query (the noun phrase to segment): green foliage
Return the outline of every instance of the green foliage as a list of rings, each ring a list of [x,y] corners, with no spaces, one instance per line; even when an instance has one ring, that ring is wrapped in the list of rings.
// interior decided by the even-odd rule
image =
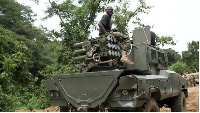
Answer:
[[[43,69],[48,65],[53,63],[57,61],[57,53],[54,51],[58,51],[60,46],[61,45],[59,41],[52,41],[48,40],[47,36],[42,30],[37,28],[32,25],[33,19],[32,20],[33,15],[31,10],[27,7],[19,4],[13,0],[2,0],[0,3],[0,15],[1,13],[0,20],[0,105],[1,111],[13,111],[17,109],[43,109],[49,106],[46,96],[45,86],[45,82],[42,80],[44,76],[38,72]]]
[[[2,111],[11,112],[15,110],[22,109],[27,109],[31,110],[36,109],[43,109],[49,106],[49,103],[46,96],[45,91],[45,87],[42,87],[45,85],[41,85],[40,88],[35,89],[31,91],[29,89],[25,88],[24,87],[22,94],[15,90],[16,91],[12,94],[5,93],[0,87],[0,100],[1,109]],[[42,84],[44,84],[43,82]]]
[[[37,32],[38,32],[36,28],[34,27],[33,27],[32,23],[34,22],[33,17],[36,15],[34,14],[33,14],[30,8],[22,5],[18,3],[14,0],[1,0],[0,5],[0,13],[1,11],[0,22],[2,26],[3,24],[3,27],[12,31],[16,33],[21,35],[25,35],[29,38],[32,38],[37,37]]]
[[[29,82],[25,79],[27,78],[27,80],[29,76],[27,76],[29,72],[28,68],[29,68],[32,66],[31,61],[30,62],[32,56],[30,51],[24,43],[22,42],[17,41],[15,38],[13,38],[15,34],[7,30],[6,30],[0,26],[0,30],[1,46],[1,60],[0,67],[2,68],[1,72],[2,71],[11,75],[14,77],[16,77],[13,75],[17,74],[19,76],[15,78],[19,80],[18,82],[22,82],[24,81]]]
[[[1,24],[3,28],[9,29],[11,31],[15,33],[15,36],[12,37],[18,40],[20,43],[25,44],[29,50],[30,53],[28,53],[33,55],[24,55],[31,59],[28,65],[28,66],[33,68],[29,69],[31,74],[32,74],[35,76],[41,76],[39,75],[38,75],[38,71],[45,68],[45,66],[52,63],[52,58],[49,57],[53,55],[47,54],[50,53],[46,49],[44,45],[52,41],[48,40],[48,39],[46,35],[42,30],[37,28],[33,26],[34,19],[35,14],[33,14],[31,9],[30,8],[30,7],[25,6],[18,3],[14,0],[2,0],[0,3],[0,10],[1,14],[0,19],[0,24]],[[11,47],[7,50],[12,52],[14,50],[8,50],[11,49],[15,49],[15,47]],[[22,55],[21,52],[20,55]],[[47,57],[42,57],[45,56]]]
[[[174,62],[171,62],[168,65],[171,65],[177,62],[176,62],[181,60],[181,55],[176,51],[170,48],[169,49],[163,49],[164,54],[165,53],[166,56],[169,52],[171,54],[174,55],[175,58],[175,61]],[[166,57],[167,57],[167,56]]]
[[[163,36],[159,37],[156,37],[156,44],[157,46],[161,45],[162,47],[167,44],[172,45],[176,45],[176,43],[174,41],[172,36]]]
[[[73,64],[69,65],[64,65],[61,63],[56,63],[52,65],[48,65],[44,70],[40,71],[41,74],[45,76],[46,79],[48,79],[52,78],[53,75],[66,74],[72,73],[79,72],[79,71],[75,69]]]
[[[8,110],[12,108],[12,107],[11,103],[12,105],[12,96],[4,93],[2,88],[0,84],[0,103],[1,107],[0,105],[1,111],[3,110],[4,111],[10,111]],[[1,75],[1,74],[0,73],[0,75]]]
[[[198,72],[199,70],[199,41],[193,41],[188,43],[188,49],[187,51],[183,51],[182,53],[182,57],[180,60],[180,55],[178,53],[171,49],[165,50],[163,51],[173,53],[175,55],[175,59],[179,59],[177,60],[179,61],[171,65],[168,69],[175,71],[182,75],[182,72],[185,71],[187,73],[197,72],[195,70],[195,68]]]
[[[183,71],[189,72],[190,74],[190,70],[189,70],[187,65],[185,63],[181,62],[177,61],[179,62],[177,62],[173,64],[169,67],[168,68],[168,69],[176,72],[180,74],[181,75],[183,75]]]
[[[119,7],[118,5],[114,11],[114,21],[113,21],[116,26],[118,30],[124,34],[128,34],[128,25],[131,20],[131,19],[135,19],[131,21],[133,22],[131,23],[139,25],[139,27],[143,26],[144,27],[143,23],[142,25],[141,23],[141,19],[139,18],[139,14],[145,13],[143,14],[148,14],[149,10],[152,7],[150,6],[146,5],[144,1],[140,0],[140,4],[136,9],[135,11],[129,11],[128,9],[130,5],[130,1],[128,0],[124,0],[126,1],[121,1]]]
[[[107,1],[107,0],[101,1],[103,0],[90,0],[78,1],[78,3],[75,3],[71,0],[65,0],[64,2],[60,4],[56,4],[56,2],[51,2],[51,5],[46,12],[49,15],[46,17],[50,17],[54,15],[58,15],[60,18],[61,22],[60,24],[62,28],[63,44],[63,48],[64,49],[60,50],[58,61],[59,63],[68,64],[74,63],[73,60],[73,53],[74,49],[73,47],[74,43],[80,42],[83,41],[88,38],[88,37],[90,33],[90,26],[94,24],[94,20],[96,17],[98,12],[102,11],[103,7],[102,8],[101,3]]]
[[[4,111],[11,111],[16,108],[15,103],[17,103],[15,101],[18,93],[15,92],[20,92],[23,90],[19,87],[22,87],[27,86],[33,77],[29,73],[29,69],[31,66],[31,62],[30,60],[32,56],[30,51],[24,43],[22,42],[17,41],[14,37],[16,34],[10,31],[5,29],[1,26],[0,27],[0,35],[1,51],[0,60],[1,58],[0,67],[1,67],[0,74],[0,93],[1,91],[0,100],[0,108]],[[20,105],[19,102],[16,105]]]
[[[46,12],[49,15],[45,18],[51,17],[54,15],[56,15],[60,17],[61,22],[60,24],[62,28],[61,33],[62,31],[63,41],[63,49],[60,51],[58,61],[59,63],[68,64],[72,64],[74,63],[73,58],[73,53],[74,49],[73,47],[74,43],[80,42],[83,41],[88,38],[88,37],[90,33],[90,28],[93,27],[95,28],[95,21],[94,21],[98,13],[103,12],[105,8],[105,4],[113,2],[115,0],[83,0],[85,1],[79,0],[78,3],[73,2],[75,1],[70,0],[65,0],[63,3],[59,4],[53,1],[50,1],[51,5]],[[129,1],[125,1],[122,6],[117,6],[115,13],[116,13],[114,17],[114,22],[117,26],[117,27],[120,31],[121,32],[127,33],[127,26],[129,21],[134,17],[140,13],[148,13],[148,9],[150,9],[150,7],[146,5],[143,1],[138,1],[140,2],[140,6],[133,12],[134,11],[128,11],[127,9],[129,6]],[[137,21],[141,20],[137,17],[136,22],[141,23]],[[119,1],[122,2],[121,0]],[[60,33],[55,33],[58,34]]]
[[[182,51],[182,61],[185,62],[192,71],[193,72],[195,72],[195,68],[198,72],[199,70],[199,41],[191,41],[193,42],[189,42],[188,45],[188,50],[186,51]]]

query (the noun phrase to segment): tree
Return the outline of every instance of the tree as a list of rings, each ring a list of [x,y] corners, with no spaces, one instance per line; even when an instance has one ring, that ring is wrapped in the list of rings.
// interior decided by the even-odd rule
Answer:
[[[51,54],[47,49],[49,49],[45,47],[48,45],[45,45],[52,42],[48,39],[48,38],[46,33],[41,29],[38,28],[33,25],[35,15],[30,8],[30,7],[25,6],[18,3],[14,0],[2,0],[0,3],[0,10],[1,14],[0,19],[0,24],[5,28],[10,30],[17,34],[19,34],[12,38],[16,38],[20,43],[21,41],[25,43],[26,45],[30,50],[33,56],[31,60],[32,60],[33,65],[31,69],[30,68],[30,73],[34,75],[35,76],[40,76],[38,72],[39,70],[44,69],[47,65],[52,63],[54,60],[50,57],[46,57]]]
[[[24,93],[24,88],[22,87],[26,87],[29,85],[31,85],[31,83],[34,77],[29,71],[31,71],[28,69],[32,68],[33,64],[31,61],[32,55],[30,49],[26,46],[24,42],[20,41],[18,41],[14,38],[16,35],[16,34],[0,26],[0,60],[1,58],[0,65],[0,107],[1,107],[3,111],[8,111],[12,110],[14,106],[12,106],[13,104],[14,95],[18,94],[20,94],[16,92]]]
[[[174,56],[174,62],[171,62],[167,65],[171,65],[175,63],[176,63],[176,62],[181,60],[181,55],[176,51],[170,48],[168,49],[163,49],[164,54],[166,55],[169,53]],[[165,56],[167,57],[169,56]]]
[[[180,74],[182,74],[183,71],[187,71],[185,72],[190,73],[195,72],[195,68],[198,72],[199,70],[199,41],[191,41],[193,42],[189,42],[188,45],[188,50],[186,51],[182,51],[182,58],[177,62],[173,64],[168,68],[171,70],[173,70],[179,73]],[[174,54],[176,58],[176,56],[178,55]],[[169,53],[170,51],[174,53],[174,52],[170,50]]]
[[[130,21],[134,26],[138,26],[135,28],[143,28],[150,25],[145,25],[141,23],[141,18],[140,20],[139,14],[148,14],[150,10],[153,6],[151,6],[147,5],[144,1],[140,0],[139,1],[140,5],[137,7],[135,11],[129,11],[128,9],[130,5],[130,1],[128,0],[123,0],[125,1],[120,1],[120,5],[116,7],[116,9],[114,11],[114,21],[113,21],[119,31],[120,32],[124,34],[129,34],[128,31],[128,26],[130,25]],[[167,44],[172,45],[176,45],[176,43],[174,41],[172,36],[157,36],[156,41],[156,45],[159,46],[159,45],[163,46]]]
[[[33,25],[33,19],[34,15],[29,7],[21,5],[13,0],[2,0],[0,3],[0,107],[2,111],[13,111],[16,109],[39,109],[44,108],[48,105],[45,92],[45,84],[44,80],[45,76],[40,72],[48,66],[56,62],[57,56],[56,50],[58,51],[61,45],[59,41],[54,40],[52,41],[47,38],[51,36],[46,34],[43,30],[38,28]]]
[[[128,9],[130,5],[130,1],[128,0],[124,0],[126,1],[120,1],[119,7],[118,5],[114,11],[114,23],[119,31],[120,32],[124,34],[127,34],[128,36],[128,28],[129,22],[134,23],[132,24],[136,24],[140,27],[144,27],[145,25],[141,23],[141,19],[139,18],[139,14],[145,13],[143,14],[148,14],[149,10],[152,7],[145,4],[145,2],[141,0],[139,0],[140,5],[137,7],[135,11],[129,11]]]
[[[176,72],[181,75],[183,75],[183,71],[190,73],[190,70],[186,64],[182,62],[179,61],[173,64],[169,67],[168,68],[168,69]]]
[[[13,0],[1,0],[0,5],[0,14],[1,12],[0,21],[1,25],[3,25],[3,27],[12,31],[20,35],[24,35],[28,38],[35,39],[33,38],[37,37],[38,29],[37,29],[32,25],[34,21],[33,19],[35,15],[30,8],[31,7],[24,6],[20,4]]]
[[[176,45],[176,43],[174,41],[172,36],[164,36],[158,37],[157,35],[156,40],[156,44],[157,46],[161,45],[162,47],[167,44],[172,45]]]
[[[186,51],[182,51],[182,61],[186,63],[188,67],[193,71],[191,72],[195,72],[195,69],[199,71],[199,41],[191,41],[193,42],[189,42],[188,45],[188,50]]]
[[[63,41],[63,49],[60,53],[59,62],[61,62],[65,64],[68,64],[73,63],[73,52],[74,48],[73,47],[74,43],[80,42],[83,41],[88,38],[91,31],[90,29],[91,27],[95,28],[95,21],[94,21],[98,13],[103,12],[104,12],[105,7],[105,3],[106,4],[110,3],[116,0],[85,0],[83,1],[79,0],[77,4],[71,0],[66,0],[62,3],[61,4],[57,4],[56,2],[50,0],[48,1],[52,4],[51,5],[46,12],[48,14],[47,18],[56,15],[60,17],[61,22],[60,24],[62,28],[61,33],[62,31],[62,36],[64,36]],[[123,6],[117,6],[116,11],[116,16],[114,16],[114,22],[119,30],[120,32],[127,33],[128,22],[134,17],[140,13],[147,13],[145,10],[151,8],[142,1],[140,0],[140,5],[134,12],[132,11],[128,11],[127,9],[129,6],[128,1],[123,2]],[[119,0],[120,3],[123,0]],[[139,21],[139,18],[137,18],[137,21]]]
[[[83,0],[85,1],[79,0],[78,3],[75,3],[71,0],[66,0],[62,3],[61,4],[57,4],[56,2],[50,0],[48,1],[52,4],[51,5],[46,12],[48,14],[47,18],[50,17],[52,17],[54,15],[58,15],[60,18],[61,22],[60,24],[62,28],[61,33],[62,31],[63,41],[63,48],[60,52],[59,58],[58,58],[60,63],[66,64],[70,64],[73,63],[73,49],[74,51],[73,44],[75,43],[83,41],[89,37],[90,32],[90,28],[93,24],[98,12],[101,12],[104,8],[105,7],[101,4],[112,1],[114,0]]]

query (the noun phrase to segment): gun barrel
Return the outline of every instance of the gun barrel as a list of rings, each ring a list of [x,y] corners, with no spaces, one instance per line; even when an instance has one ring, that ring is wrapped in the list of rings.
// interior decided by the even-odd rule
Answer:
[[[75,43],[74,46],[76,48],[81,48],[83,43],[85,42],[81,42],[79,43]]]
[[[76,48],[82,48],[82,46],[90,43],[89,41],[83,41],[85,42],[75,43],[74,46]]]
[[[86,57],[87,59],[87,55],[82,55],[84,56],[79,56],[74,58],[75,61],[84,61],[85,59]]]
[[[82,55],[86,53],[86,50],[84,49],[78,49],[80,50],[75,50],[74,53],[74,55]]]

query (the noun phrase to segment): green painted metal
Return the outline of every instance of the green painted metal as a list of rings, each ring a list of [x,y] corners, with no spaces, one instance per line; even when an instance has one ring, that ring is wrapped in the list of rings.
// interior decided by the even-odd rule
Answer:
[[[121,71],[110,71],[109,73],[105,71],[103,72],[97,72],[99,73],[93,72],[81,74],[61,75],[60,75],[54,79],[56,80],[54,81],[57,87],[65,99],[69,102],[74,106],[77,107],[86,106],[89,108],[95,107],[99,105],[99,103],[101,103],[105,101],[108,96],[116,86],[118,82],[118,78],[123,72],[123,70],[119,70]],[[104,83],[101,82],[104,81]]]

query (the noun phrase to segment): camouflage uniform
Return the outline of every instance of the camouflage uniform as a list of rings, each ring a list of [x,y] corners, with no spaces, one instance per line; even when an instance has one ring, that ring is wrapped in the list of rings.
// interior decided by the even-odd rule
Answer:
[[[111,30],[110,34],[114,36],[116,38],[118,38],[116,39],[120,42],[120,46],[121,46],[123,51],[129,52],[129,51],[131,48],[131,44],[129,38],[123,34],[119,32],[112,32]]]

